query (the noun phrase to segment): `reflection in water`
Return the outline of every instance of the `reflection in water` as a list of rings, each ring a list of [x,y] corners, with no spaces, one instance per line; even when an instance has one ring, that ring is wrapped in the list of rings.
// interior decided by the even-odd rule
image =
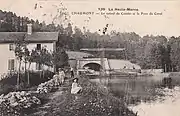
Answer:
[[[180,109],[179,111],[180,105],[180,87],[174,87],[174,89],[169,89],[167,88],[163,89],[164,85],[170,87],[172,87],[172,85],[177,85],[178,83],[176,84],[177,79],[169,78],[171,77],[165,78],[164,79],[162,75],[155,75],[157,76],[135,77],[108,77],[108,82],[107,80],[107,76],[106,78],[96,79],[91,79],[92,82],[100,83],[107,86],[110,91],[113,95],[126,102],[130,109],[132,110],[140,116],[180,116]],[[158,96],[160,95],[165,95],[163,96]]]
[[[150,103],[146,103],[142,102],[139,104],[135,106],[134,105],[130,106],[129,105],[129,109],[131,109],[135,112],[138,112],[138,115],[141,116],[179,116],[180,114],[180,109],[179,111],[180,105],[180,87],[175,87],[174,89],[170,89],[164,88],[166,89],[160,89],[160,90],[165,96],[163,98],[164,100],[162,101],[162,97],[157,99],[154,101]]]
[[[148,100],[152,99],[155,94],[156,96],[156,92],[155,89],[161,85],[161,81],[156,79],[155,81],[154,77],[107,77],[109,78],[105,77],[107,78],[101,78],[91,79],[92,82],[100,83],[108,87],[108,88],[113,95],[119,98],[124,98],[127,102],[128,103],[133,103],[133,104],[137,102],[137,101],[144,100]]]

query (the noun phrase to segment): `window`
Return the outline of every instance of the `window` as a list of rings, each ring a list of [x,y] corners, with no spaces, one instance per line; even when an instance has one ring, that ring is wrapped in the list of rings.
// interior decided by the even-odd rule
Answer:
[[[41,50],[41,44],[37,44],[37,50]]]
[[[9,49],[10,51],[14,50],[14,44],[9,44]]]
[[[15,68],[15,60],[13,59],[9,59],[8,62],[8,70],[13,71]]]

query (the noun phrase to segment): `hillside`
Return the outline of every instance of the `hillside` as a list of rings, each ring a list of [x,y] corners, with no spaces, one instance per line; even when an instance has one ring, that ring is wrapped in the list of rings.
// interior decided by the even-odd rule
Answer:
[[[151,35],[147,35],[142,37],[134,32],[116,32],[112,30],[112,33],[108,34],[104,31],[102,36],[97,32],[92,33],[87,29],[85,32],[76,26],[72,26],[72,23],[68,23],[68,27],[62,27],[64,26],[60,23],[58,26],[53,23],[48,25],[43,22],[35,21],[26,17],[21,17],[12,12],[0,11],[0,32],[25,32],[27,27],[26,27],[28,23],[32,23],[33,27],[33,32],[40,32],[44,31],[48,32],[52,32],[56,31],[59,32],[59,40],[57,44],[58,47],[64,48],[67,50],[76,51],[80,51],[81,48],[98,48],[102,47],[111,48],[125,48],[125,51],[121,52],[111,52],[113,51],[106,52],[105,56],[110,59],[126,59],[141,66],[144,69],[149,69],[154,68],[158,69],[161,68],[167,71],[180,71],[179,64],[180,64],[179,57],[180,59],[179,50],[179,43],[180,37],[176,37],[172,36],[173,37],[168,38],[162,35],[155,36]],[[91,52],[95,57],[99,57],[101,53],[97,52]],[[103,24],[105,25],[104,30],[108,30],[108,24]]]

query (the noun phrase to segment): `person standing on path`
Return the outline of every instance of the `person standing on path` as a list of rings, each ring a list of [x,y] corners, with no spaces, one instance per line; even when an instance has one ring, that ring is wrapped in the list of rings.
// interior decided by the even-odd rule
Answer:
[[[71,67],[70,71],[71,73],[71,78],[74,78],[74,71],[72,67]]]
[[[62,85],[64,83],[65,75],[64,71],[62,71],[64,70],[60,68],[59,70],[60,82]]]
[[[59,86],[60,84],[60,77],[58,72],[56,72],[54,76],[53,77],[54,81],[55,79],[55,86]]]

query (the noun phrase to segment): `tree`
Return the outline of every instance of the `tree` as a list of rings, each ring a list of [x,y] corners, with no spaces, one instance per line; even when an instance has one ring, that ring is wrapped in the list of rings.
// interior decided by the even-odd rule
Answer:
[[[53,63],[56,67],[56,71],[58,68],[62,68],[69,65],[68,60],[69,59],[68,56],[63,48],[59,47],[57,47],[57,49],[55,52],[54,51],[52,56],[54,57],[52,57]]]
[[[73,33],[72,27],[71,23],[68,23],[68,27],[65,28],[65,31],[66,35],[71,37]]]
[[[26,36],[27,35],[23,35],[22,38],[19,38],[14,41],[15,45],[15,55],[16,57],[19,61],[18,73],[17,84],[18,89],[20,84],[20,78],[21,66],[23,59],[25,63],[25,74],[26,72],[26,61],[29,55],[29,52],[27,48],[27,44],[25,40]]]
[[[161,43],[155,42],[154,43],[151,49],[150,59],[152,67],[153,68],[157,69],[162,68],[162,62],[163,54],[161,53],[161,49],[160,49],[163,45]]]
[[[46,65],[47,66],[53,66],[51,60],[53,59],[51,58],[52,56],[46,48],[47,47],[43,47],[40,51],[40,55],[39,53],[40,57],[39,58],[41,59],[38,60],[40,65],[43,65],[41,66],[44,67]],[[44,79],[44,68],[43,68],[42,68],[43,77]]]
[[[44,47],[40,50],[34,49],[32,49],[27,57],[27,60],[25,61],[29,62],[28,71],[28,76],[27,74],[28,82],[28,86],[30,83],[30,73],[29,75],[30,71],[30,67],[32,62],[34,62],[38,64],[43,67],[46,65],[47,66],[51,66],[51,67],[53,66],[52,61],[52,55],[48,50],[46,47]],[[42,67],[43,79],[44,77],[44,71]],[[41,74],[40,72],[40,76],[41,78]]]
[[[179,38],[171,37],[170,41],[168,43],[171,48],[170,53],[170,57],[173,70],[174,71],[179,71],[180,61],[179,62],[180,56],[180,36]]]
[[[36,49],[32,49],[30,52],[28,58],[27,56],[27,60],[29,63],[28,70],[27,79],[28,83],[27,81],[28,85],[30,85],[30,70],[31,64],[32,62],[36,62],[39,55]]]
[[[73,49],[76,51],[80,50],[82,47],[82,40],[83,34],[79,28],[75,27],[74,29],[75,33],[73,35]]]
[[[37,32],[40,31],[41,28],[38,20],[36,20],[33,25],[33,31]]]

